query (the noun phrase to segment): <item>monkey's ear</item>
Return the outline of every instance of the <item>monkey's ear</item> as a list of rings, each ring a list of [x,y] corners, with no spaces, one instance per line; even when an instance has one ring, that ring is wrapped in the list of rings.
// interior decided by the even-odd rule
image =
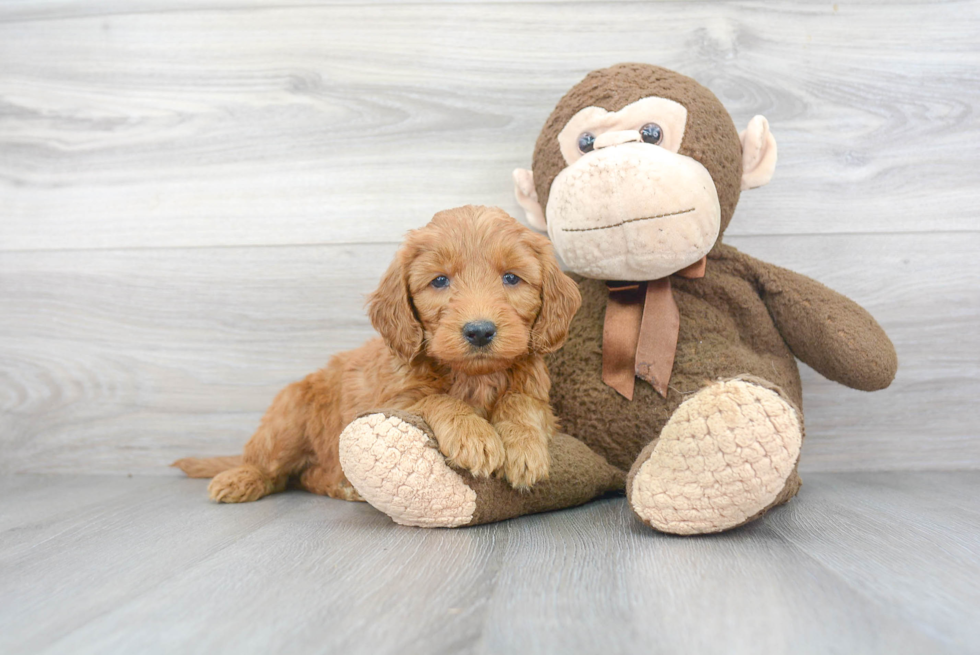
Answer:
[[[390,349],[405,359],[410,360],[420,351],[423,339],[423,331],[412,307],[404,271],[409,258],[404,245],[382,278],[378,288],[368,298],[368,312],[371,323],[381,336]]]
[[[739,134],[742,148],[743,173],[741,183],[741,190],[753,189],[767,184],[772,178],[776,164],[777,156],[777,148],[775,140],[770,131],[768,122],[762,115],[756,115],[749,123],[748,127]]]
[[[520,169],[514,169],[512,175],[515,187],[515,196],[517,201],[524,210],[526,214],[528,224],[533,228],[542,232],[546,232],[547,228],[543,210],[540,205],[534,183],[532,170]]]

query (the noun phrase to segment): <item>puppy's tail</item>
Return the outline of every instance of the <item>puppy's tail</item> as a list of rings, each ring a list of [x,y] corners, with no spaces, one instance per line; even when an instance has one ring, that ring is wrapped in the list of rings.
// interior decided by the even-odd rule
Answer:
[[[186,458],[180,459],[172,463],[171,466],[178,468],[184,472],[189,478],[211,478],[224,471],[242,465],[243,461],[241,456],[226,456],[222,457],[200,458]]]

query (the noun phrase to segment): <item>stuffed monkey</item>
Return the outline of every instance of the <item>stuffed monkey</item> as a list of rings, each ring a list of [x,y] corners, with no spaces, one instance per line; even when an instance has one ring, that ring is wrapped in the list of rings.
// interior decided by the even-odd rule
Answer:
[[[532,169],[514,171],[515,192],[531,226],[546,232],[579,285],[583,300],[564,347],[550,357],[551,398],[563,432],[552,441],[552,476],[522,494],[498,478],[477,479],[447,466],[426,425],[415,417],[381,411],[356,419],[341,436],[341,460],[347,477],[364,498],[402,524],[446,527],[477,524],[582,503],[606,492],[624,490],[636,517],[657,530],[681,535],[717,532],[740,526],[793,497],[801,485],[797,470],[803,438],[802,393],[796,358],[830,379],[866,392],[886,388],[894,378],[898,361],[892,343],[872,317],[853,301],[800,274],[756,260],[720,242],[742,191],[767,184],[776,166],[776,144],[765,118],[757,115],[740,134],[716,96],[694,80],[663,68],[640,64],[623,64],[590,73],[561,99],[536,140]]]

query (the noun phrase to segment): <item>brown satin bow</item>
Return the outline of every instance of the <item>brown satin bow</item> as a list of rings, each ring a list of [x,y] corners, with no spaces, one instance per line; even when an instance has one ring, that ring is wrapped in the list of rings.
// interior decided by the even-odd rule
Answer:
[[[631,401],[636,377],[646,380],[665,399],[676,350],[679,330],[679,313],[671,289],[670,276],[646,282],[607,282],[609,292],[604,323],[602,376],[603,382]],[[704,277],[706,257],[674,274],[689,279]]]

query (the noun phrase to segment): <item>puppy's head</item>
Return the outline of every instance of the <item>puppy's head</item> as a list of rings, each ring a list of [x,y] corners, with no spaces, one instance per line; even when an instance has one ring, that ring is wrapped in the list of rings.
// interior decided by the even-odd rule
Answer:
[[[369,315],[375,328],[393,351],[408,360],[423,353],[463,373],[478,375],[505,369],[517,358],[530,352],[546,353],[559,349],[566,339],[569,325],[582,300],[576,285],[558,267],[549,241],[497,208],[468,206],[437,213],[427,226],[411,232],[374,293],[369,297]]]

